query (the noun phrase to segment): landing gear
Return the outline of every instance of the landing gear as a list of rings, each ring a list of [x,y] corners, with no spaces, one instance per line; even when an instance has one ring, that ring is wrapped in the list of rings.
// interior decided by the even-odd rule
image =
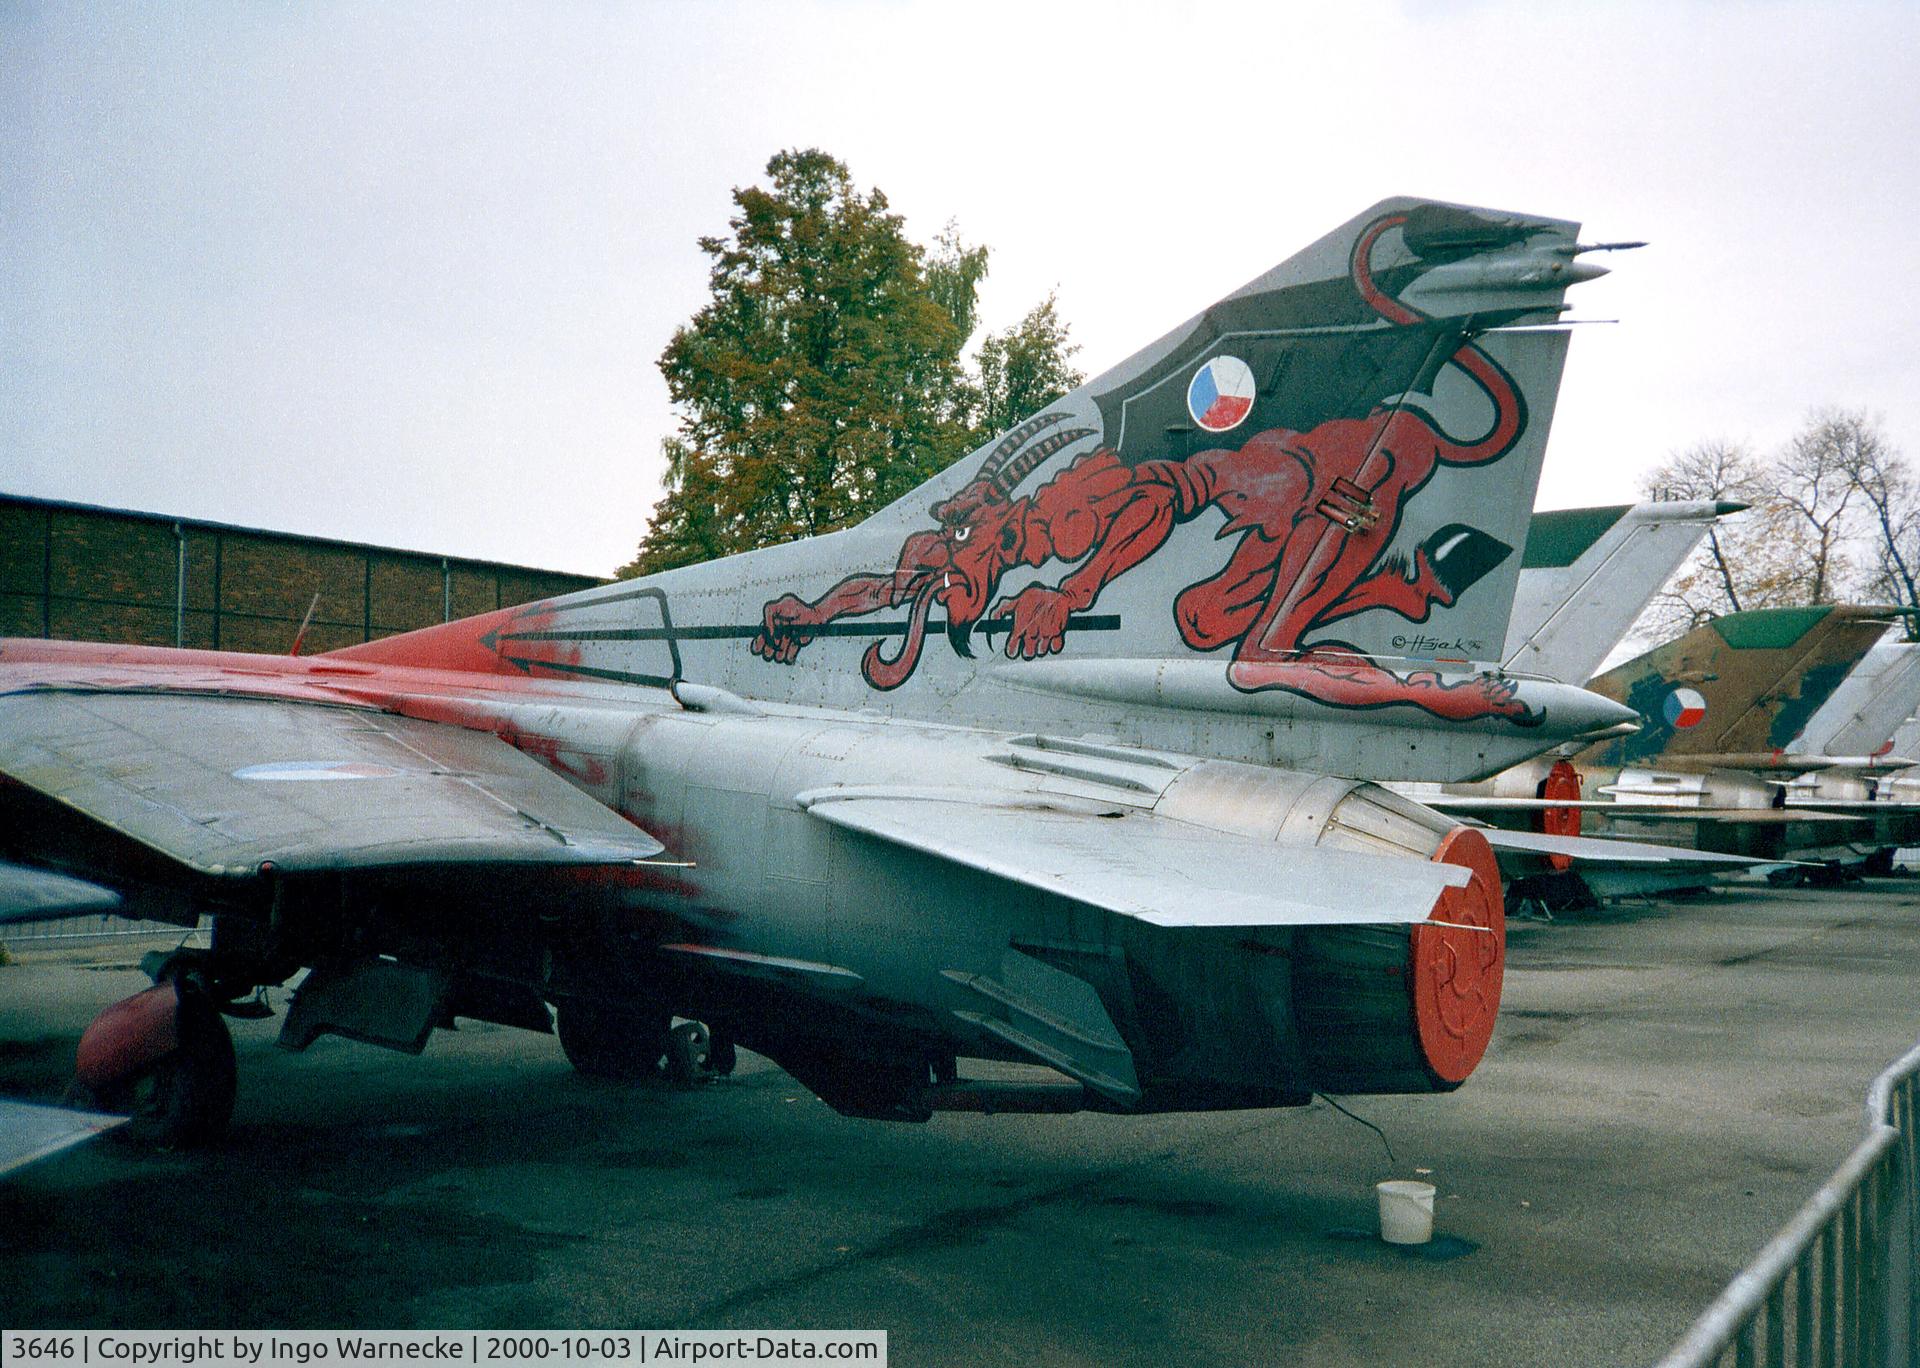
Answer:
[[[222,1016],[208,996],[189,983],[182,983],[177,1018],[178,1048],[160,1061],[134,1089],[134,1125],[150,1130],[162,1144],[173,1148],[211,1144],[224,1135],[231,1119],[237,1091],[236,1066],[231,1034]]]
[[[572,997],[556,1005],[555,1030],[567,1058],[580,1073],[623,1082],[639,1082],[658,1073],[664,1055],[666,1078],[677,1086],[689,1087],[707,1078],[732,1074],[738,1060],[732,1035],[723,1028],[710,1030],[705,1024],[690,1020],[673,1027],[671,1015],[663,1011],[632,1011]]]
[[[670,1015],[663,1011],[627,1011],[578,998],[570,998],[556,1005],[556,1033],[567,1059],[580,1073],[621,1082],[637,1082],[652,1075],[669,1046]]]
[[[103,1011],[80,1040],[72,1100],[88,1107],[130,1113],[137,1131],[167,1147],[208,1145],[226,1132],[236,1096],[236,1068],[230,1033],[214,1001],[195,979],[183,977],[166,980]]]
[[[737,1065],[737,1050],[731,1037],[724,1029],[714,1030],[699,1021],[683,1021],[665,1034],[665,1071],[668,1081],[677,1087],[690,1088],[710,1078],[730,1075]]]

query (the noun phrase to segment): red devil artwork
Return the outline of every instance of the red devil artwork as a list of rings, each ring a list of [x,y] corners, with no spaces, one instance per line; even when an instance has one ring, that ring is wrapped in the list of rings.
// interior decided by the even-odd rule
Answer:
[[[1413,408],[1380,403],[1362,418],[1331,418],[1305,431],[1270,427],[1239,445],[1129,465],[1105,445],[1085,452],[1029,495],[1014,496],[1018,485],[1050,456],[1093,433],[1069,428],[1024,446],[1067,416],[1044,414],[1011,432],[986,459],[973,480],[930,511],[938,527],[909,535],[890,574],[848,576],[812,603],[789,593],[767,603],[752,649],[772,662],[791,662],[819,628],[837,619],[911,605],[904,642],[891,657],[875,642],[862,659],[863,676],[877,689],[897,688],[916,669],[932,605],[944,608],[950,642],[964,656],[976,624],[1005,624],[1007,656],[1030,659],[1062,651],[1073,615],[1088,611],[1107,584],[1158,552],[1175,528],[1213,507],[1226,516],[1219,538],[1238,537],[1222,569],[1178,592],[1172,607],[1181,638],[1196,651],[1233,648],[1227,678],[1240,691],[1285,690],[1340,707],[1369,708],[1408,703],[1450,721],[1499,715],[1527,725],[1539,719],[1516,699],[1511,681],[1480,675],[1448,684],[1432,669],[1398,675],[1349,645],[1307,636],[1372,608],[1422,623],[1507,554],[1510,548],[1474,528],[1451,524],[1406,558],[1385,554],[1404,509],[1441,467],[1489,464],[1512,450],[1526,425],[1525,404],[1510,375],[1472,340],[1462,339],[1448,359],[1490,399],[1495,417],[1483,437],[1458,441]],[[1370,261],[1378,239],[1407,220],[1396,213],[1375,220],[1357,237],[1350,258],[1351,283],[1372,311],[1398,327],[1430,321],[1378,287]],[[1034,583],[988,607],[1005,572],[1053,562],[1075,566],[1055,584]]]

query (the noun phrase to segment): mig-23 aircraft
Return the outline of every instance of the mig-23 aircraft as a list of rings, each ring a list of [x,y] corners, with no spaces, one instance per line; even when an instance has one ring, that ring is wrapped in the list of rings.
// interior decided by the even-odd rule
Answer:
[[[211,925],[211,943],[155,962],[156,988],[106,1010],[80,1042],[80,1081],[107,1100],[145,1079],[177,1137],[216,1134],[233,1102],[233,1055],[222,1017],[267,1011],[249,995],[308,970],[286,1010],[281,1042],[298,1049],[326,1031],[413,1052],[459,1016],[548,1031],[583,1071],[632,1078],[670,1063],[726,1069],[736,1043],[764,1053],[847,1115],[923,1120],[938,1109],[1155,1111],[1302,1105],[1315,1093],[1442,1092],[1464,1081],[1488,1045],[1505,957],[1501,883],[1486,836],[1372,781],[1474,779],[1631,722],[1634,710],[1571,685],[1506,676],[1497,669],[1565,350],[1564,289],[1600,274],[1569,222],[1403,198],[1380,204],[850,530],[301,659],[40,641],[0,642],[0,852],[19,882],[52,873],[118,897],[124,915]],[[1058,1081],[1026,1085],[965,1079],[960,1059],[1044,1064]]]
[[[1630,734],[1602,739],[1566,755],[1537,757],[1487,781],[1418,790],[1420,800],[1447,811],[1494,821],[1519,820],[1558,836],[1593,830],[1612,836],[1642,837],[1767,860],[1826,859],[1828,848],[1851,835],[1846,816],[1787,804],[1791,777],[1860,761],[1795,750],[1793,745],[1892,623],[1886,607],[1822,606],[1751,610],[1723,615],[1592,680],[1587,688],[1634,707],[1642,726]]]
[[[1920,644],[1900,639],[1878,643],[1815,714],[1789,748],[1791,753],[1821,757],[1823,764],[1791,778],[1784,786],[1788,809],[1848,814],[1858,819],[1858,827],[1840,839],[1831,831],[1815,853],[1830,864],[1871,873],[1890,873],[1898,849],[1920,839],[1920,793],[1905,775],[1915,767],[1916,757],[1899,751],[1895,734],[1920,703]]]

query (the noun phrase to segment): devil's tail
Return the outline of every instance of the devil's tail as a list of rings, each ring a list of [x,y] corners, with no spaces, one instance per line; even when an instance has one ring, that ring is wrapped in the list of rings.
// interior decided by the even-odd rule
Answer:
[[[1441,459],[1454,464],[1473,464],[1496,459],[1510,450],[1527,424],[1525,397],[1510,375],[1468,336],[1463,336],[1448,360],[1475,381],[1493,405],[1494,418],[1485,435],[1467,442],[1437,429],[1443,446]],[[1350,276],[1360,297],[1386,320],[1398,326],[1411,326],[1434,321],[1429,317],[1384,292],[1372,272],[1372,252],[1381,237],[1390,230],[1407,225],[1409,214],[1384,214],[1368,226],[1355,241],[1350,258]]]

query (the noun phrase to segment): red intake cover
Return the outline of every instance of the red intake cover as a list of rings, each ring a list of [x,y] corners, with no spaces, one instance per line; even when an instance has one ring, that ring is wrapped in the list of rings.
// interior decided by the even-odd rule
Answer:
[[[1582,796],[1582,780],[1579,773],[1569,761],[1561,760],[1555,763],[1537,788],[1538,798],[1565,802],[1578,802]],[[1578,806],[1540,809],[1535,819],[1541,834],[1576,837],[1581,833],[1583,812]],[[1571,866],[1572,857],[1563,853],[1551,853],[1546,858],[1551,868],[1562,873]]]

